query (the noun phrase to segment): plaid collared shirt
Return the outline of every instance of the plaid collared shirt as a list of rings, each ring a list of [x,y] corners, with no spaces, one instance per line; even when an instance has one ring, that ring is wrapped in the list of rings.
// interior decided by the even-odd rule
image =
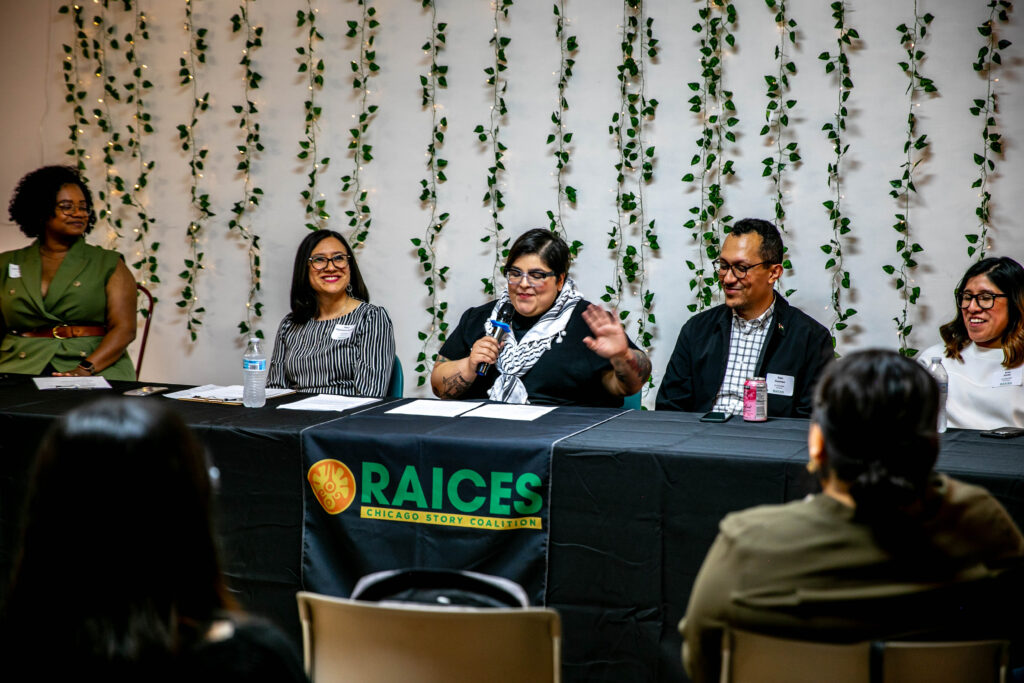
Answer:
[[[757,318],[749,321],[742,318],[734,312],[732,318],[728,361],[723,381],[712,410],[735,414],[741,414],[743,410],[744,381],[754,376],[756,365],[773,317],[775,302],[773,297],[773,302],[765,312]]]

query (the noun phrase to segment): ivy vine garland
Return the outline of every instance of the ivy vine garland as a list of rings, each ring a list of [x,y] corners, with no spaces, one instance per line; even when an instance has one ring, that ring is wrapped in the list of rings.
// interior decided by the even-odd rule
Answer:
[[[79,56],[86,60],[90,59],[88,38],[85,32],[81,5],[63,5],[57,10],[61,14],[68,14],[75,29],[75,40],[70,44],[61,44],[65,58],[62,64],[62,75],[66,92],[65,101],[72,105],[73,119],[70,126],[69,139],[71,145],[66,154],[74,158],[76,168],[85,176],[86,166],[86,152],[81,143],[81,137],[84,133],[84,128],[90,124],[86,117],[83,103],[88,94],[82,83],[79,60]]]
[[[253,230],[250,215],[258,206],[264,190],[252,183],[252,163],[264,149],[260,136],[259,111],[254,101],[253,91],[259,88],[262,75],[253,68],[252,59],[254,51],[262,46],[263,26],[253,26],[250,20],[250,11],[252,0],[243,0],[238,13],[231,17],[232,33],[242,33],[245,39],[240,65],[244,67],[243,83],[244,91],[244,105],[233,105],[234,112],[240,116],[238,127],[245,133],[244,144],[236,146],[240,159],[236,168],[243,176],[242,198],[234,203],[231,210],[233,215],[228,224],[229,231],[236,231],[247,247],[250,281],[246,303],[246,318],[238,323],[239,333],[243,338],[253,336],[263,339],[265,334],[258,326],[262,313],[263,304],[259,299],[261,284],[261,250],[259,236]]]
[[[825,266],[826,271],[832,271],[831,288],[831,302],[834,318],[830,326],[833,331],[841,331],[848,326],[848,321],[857,311],[851,307],[843,308],[842,290],[850,290],[850,273],[845,268],[843,260],[843,237],[851,231],[850,219],[842,213],[842,165],[849,147],[845,141],[846,123],[848,112],[846,103],[854,86],[847,51],[859,37],[857,30],[846,23],[844,1],[838,1],[831,4],[832,16],[836,21],[834,28],[838,30],[836,53],[822,52],[818,58],[825,62],[825,74],[837,74],[839,84],[837,90],[837,109],[832,121],[824,124],[822,130],[827,131],[827,138],[833,144],[834,159],[829,162],[827,181],[832,193],[832,198],[822,203],[828,212],[832,233],[829,243],[822,245],[821,250],[829,256]],[[837,342],[833,335],[833,346]]]
[[[348,21],[347,37],[356,39],[359,53],[358,60],[350,62],[354,73],[353,88],[359,93],[360,109],[356,126],[350,130],[351,137],[348,147],[353,152],[353,170],[341,178],[343,193],[352,192],[352,208],[345,211],[349,219],[348,225],[351,229],[349,240],[353,249],[357,249],[365,243],[371,223],[371,210],[368,200],[368,191],[361,186],[361,172],[366,164],[372,161],[372,146],[366,142],[368,128],[378,109],[377,105],[368,105],[369,80],[381,67],[375,62],[376,52],[373,46],[379,22],[375,19],[376,9],[368,5],[366,0],[356,0],[362,9],[361,21]]]
[[[914,326],[910,323],[910,306],[916,305],[920,294],[920,287],[911,285],[911,272],[917,267],[916,254],[924,250],[921,245],[913,240],[910,220],[912,200],[917,191],[914,182],[916,168],[923,160],[923,150],[930,144],[924,134],[918,134],[917,119],[914,110],[919,104],[916,100],[919,93],[934,94],[939,92],[933,81],[921,74],[920,65],[926,55],[921,44],[927,34],[927,28],[934,18],[931,14],[919,14],[917,0],[914,0],[914,15],[912,24],[900,24],[897,28],[900,38],[900,43],[906,54],[906,59],[898,64],[909,80],[907,88],[908,100],[907,135],[903,149],[905,159],[901,166],[902,172],[900,177],[890,180],[890,195],[897,200],[899,211],[895,214],[896,222],[892,227],[900,234],[895,247],[901,259],[898,266],[884,265],[882,271],[895,278],[895,285],[902,298],[902,309],[893,320],[896,324],[900,353],[908,357],[914,357],[919,350],[909,347],[908,338]]]
[[[114,200],[115,191],[124,191],[124,180],[118,174],[116,167],[117,159],[125,151],[120,129],[112,113],[111,101],[122,102],[117,78],[109,61],[108,55],[118,52],[120,48],[116,25],[107,20],[108,0],[100,2],[100,14],[94,16],[92,23],[97,28],[93,41],[94,75],[102,85],[102,92],[92,111],[96,124],[106,137],[103,147],[103,158],[104,164],[103,185],[97,189],[99,208],[97,215],[98,221],[107,223],[109,233],[113,235],[110,245],[117,246],[122,238],[123,220],[117,215]]]
[[[121,0],[122,12],[129,13],[133,28],[121,38],[115,21],[107,12],[111,10],[108,0],[103,0],[91,22],[96,32],[91,38],[86,32],[82,5],[63,5],[57,13],[69,15],[75,28],[75,41],[61,46],[64,56],[62,68],[66,102],[72,105],[73,119],[69,134],[71,146],[66,153],[74,158],[77,169],[86,177],[89,156],[81,140],[89,123],[83,104],[90,94],[82,81],[81,62],[93,63],[92,72],[103,88],[91,112],[94,123],[104,135],[103,143],[104,181],[97,193],[99,207],[97,217],[107,223],[115,242],[121,237],[125,222],[118,210],[131,207],[139,221],[133,229],[136,252],[132,266],[137,272],[136,276],[145,286],[158,282],[156,252],[159,242],[147,243],[155,220],[148,212],[143,194],[155,162],[146,160],[142,137],[154,132],[150,114],[145,106],[144,94],[154,86],[143,74],[146,67],[138,56],[137,40],[149,40],[145,16],[137,3]],[[134,162],[138,172],[134,179],[123,177],[116,162],[124,156]],[[119,111],[131,112],[131,121],[122,125],[115,123],[111,102],[120,106]],[[126,80],[120,80],[117,55],[121,55],[131,76]],[[143,307],[139,312],[145,316],[149,310]]]
[[[781,232],[786,233],[784,188],[786,181],[786,168],[800,161],[798,144],[787,132],[791,112],[798,101],[788,96],[791,91],[790,77],[798,72],[796,66],[787,53],[787,47],[791,45],[796,48],[797,22],[788,14],[785,0],[766,0],[767,8],[773,12],[775,22],[779,28],[779,43],[774,47],[775,73],[765,75],[767,104],[765,114],[766,121],[759,133],[765,140],[765,144],[774,147],[774,154],[763,159],[762,177],[770,177],[773,193],[772,202],[775,223]],[[787,255],[788,247],[784,246],[783,269],[792,270],[792,264]],[[788,297],[796,290],[787,288],[784,295]]]
[[[551,117],[554,132],[547,136],[547,145],[554,145],[553,154],[556,161],[556,209],[547,211],[550,229],[557,234],[566,242],[573,257],[578,255],[582,242],[578,240],[569,240],[563,221],[563,203],[575,206],[577,199],[577,189],[566,183],[565,175],[570,157],[569,145],[572,139],[573,133],[567,130],[562,116],[569,108],[566,92],[575,61],[572,57],[579,49],[577,36],[569,36],[565,30],[565,0],[559,0],[558,4],[553,5],[553,12],[556,19],[556,27],[555,36],[559,42],[560,61],[558,87],[558,103]]]
[[[632,312],[621,308],[626,286],[623,280],[638,287],[641,295],[641,311],[637,318],[638,337],[642,347],[649,350],[653,337],[653,324],[657,321],[653,312],[653,293],[647,288],[647,262],[650,252],[656,252],[659,248],[654,219],[648,221],[645,209],[645,186],[653,179],[656,147],[644,143],[645,123],[655,117],[658,100],[647,99],[645,91],[647,60],[657,57],[657,41],[653,33],[653,19],[647,16],[644,0],[624,0],[621,43],[622,61],[616,68],[619,82],[619,109],[612,116],[609,132],[614,138],[618,154],[616,184],[616,220],[609,233],[609,248],[614,256],[615,268],[612,285],[607,285],[602,300],[617,308],[620,320],[626,321]],[[638,244],[630,243],[630,233],[639,233]]]
[[[187,319],[187,328],[192,342],[196,341],[205,308],[199,304],[198,291],[198,274],[204,268],[200,240],[205,220],[215,215],[210,209],[210,196],[200,190],[200,181],[203,176],[204,164],[209,151],[206,147],[198,147],[195,131],[200,113],[209,108],[209,92],[199,96],[197,83],[198,65],[205,63],[208,46],[205,40],[207,29],[194,26],[192,0],[186,0],[186,11],[185,28],[188,33],[187,59],[183,56],[179,61],[180,85],[190,89],[193,101],[190,122],[177,127],[182,150],[189,153],[190,185],[190,197],[194,215],[187,229],[189,255],[184,259],[185,269],[178,275],[185,282],[176,305],[184,311]]]
[[[997,21],[1005,24],[1008,20],[1008,13],[1013,9],[1010,0],[989,0],[989,18],[977,28],[985,41],[973,66],[975,71],[986,76],[986,92],[984,98],[974,99],[970,112],[984,121],[981,133],[983,143],[981,153],[974,152],[973,159],[979,170],[979,177],[972,183],[972,188],[978,188],[980,201],[975,211],[978,218],[979,232],[964,235],[968,243],[967,252],[970,257],[977,253],[979,260],[985,257],[988,247],[988,231],[990,227],[990,206],[991,194],[988,190],[989,177],[995,170],[995,163],[991,155],[1001,156],[1003,152],[1001,136],[997,131],[997,96],[994,90],[994,72],[1002,64],[1001,51],[1010,46],[1010,41],[997,38]]]
[[[711,307],[714,285],[718,279],[717,271],[708,268],[708,264],[719,256],[724,233],[728,232],[732,216],[721,214],[725,202],[722,188],[728,177],[735,174],[732,160],[724,156],[726,142],[734,144],[737,140],[732,130],[739,122],[732,92],[724,89],[723,58],[726,48],[735,49],[735,37],[732,32],[738,21],[738,12],[733,4],[724,0],[707,0],[699,12],[700,21],[691,28],[700,35],[700,51],[701,81],[686,84],[695,94],[689,100],[690,110],[700,118],[701,132],[696,141],[697,149],[689,163],[697,169],[682,176],[682,182],[694,184],[698,203],[688,209],[692,217],[684,223],[699,247],[696,262],[686,260],[687,266],[693,274],[688,287],[696,294],[696,302],[687,306],[692,313]]]
[[[329,215],[325,207],[326,201],[321,194],[317,196],[317,178],[327,167],[330,161],[329,157],[319,158],[317,144],[318,122],[323,109],[316,104],[316,94],[323,89],[325,66],[323,59],[316,57],[316,42],[324,40],[316,25],[317,10],[312,9],[311,0],[306,1],[307,8],[305,12],[298,10],[296,14],[298,28],[306,27],[306,41],[304,45],[297,47],[296,52],[303,58],[296,71],[307,76],[308,99],[304,100],[304,137],[299,143],[300,150],[297,155],[298,160],[310,161],[306,187],[301,193],[303,200],[307,228],[314,231],[324,228]]]
[[[422,189],[418,199],[429,209],[430,214],[423,238],[412,238],[424,276],[423,284],[427,287],[430,304],[425,311],[432,317],[426,329],[417,332],[421,347],[416,360],[417,386],[424,385],[437,357],[435,343],[439,347],[445,341],[448,325],[445,319],[448,309],[448,302],[441,299],[437,289],[446,282],[448,266],[438,267],[437,254],[437,243],[449,218],[448,212],[438,213],[438,186],[446,181],[445,170],[449,162],[439,156],[447,129],[447,118],[438,114],[437,90],[447,88],[447,65],[439,64],[438,57],[446,42],[446,23],[437,21],[436,5],[430,0],[421,0],[423,8],[430,8],[431,20],[430,39],[420,48],[431,57],[429,74],[419,76],[422,93],[421,107],[429,107],[431,114],[431,134],[426,149],[426,165],[429,176],[419,181]]]
[[[499,214],[504,208],[503,194],[500,188],[500,179],[505,170],[502,159],[507,148],[499,139],[500,121],[508,114],[504,96],[507,90],[507,79],[501,75],[508,67],[506,49],[512,39],[501,34],[501,18],[508,22],[508,12],[514,0],[495,0],[493,18],[494,32],[490,40],[494,57],[492,65],[484,68],[484,72],[488,77],[486,82],[490,89],[492,102],[487,127],[478,124],[474,130],[480,142],[485,144],[489,143],[494,164],[488,168],[487,187],[483,202],[491,211],[491,226],[481,242],[485,243],[492,242],[494,250],[491,275],[481,279],[484,293],[490,297],[496,294],[497,275],[508,252],[509,239],[503,235],[504,228],[499,219]]]
[[[132,264],[142,285],[149,287],[159,283],[157,252],[160,245],[158,241],[150,241],[152,229],[157,221],[149,213],[144,195],[149,175],[153,171],[156,161],[146,159],[144,144],[144,136],[154,133],[150,114],[144,102],[144,94],[153,88],[153,83],[143,76],[148,65],[141,62],[136,45],[138,40],[149,41],[149,34],[145,16],[139,4],[134,5],[133,32],[125,36],[125,60],[133,79],[124,86],[128,94],[126,100],[128,104],[134,104],[133,123],[126,125],[129,134],[128,147],[136,164],[137,174],[134,182],[124,186],[122,203],[135,209],[138,225],[134,228],[136,247],[135,260]],[[123,0],[126,12],[133,10],[130,0]],[[149,312],[147,306],[140,306],[139,313],[145,317]]]

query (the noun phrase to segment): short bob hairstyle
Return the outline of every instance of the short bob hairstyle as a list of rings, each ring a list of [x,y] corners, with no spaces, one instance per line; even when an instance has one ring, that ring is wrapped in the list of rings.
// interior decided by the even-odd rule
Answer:
[[[829,365],[819,379],[814,396],[812,420],[822,431],[827,459],[824,476],[833,471],[839,480],[850,485],[850,494],[856,503],[858,517],[876,527],[899,526],[900,511],[922,499],[938,455],[939,445],[937,430],[938,390],[935,381],[923,366],[893,351],[872,349],[853,353]]]
[[[370,301],[368,290],[363,280],[353,251],[343,236],[335,231],[323,229],[308,234],[299,245],[295,258],[290,296],[292,320],[297,323],[303,324],[316,316],[318,312],[318,300],[315,292],[310,284],[309,273],[311,268],[309,259],[318,244],[325,239],[332,237],[340,241],[349,257],[348,264],[351,290],[350,295],[367,303]]]
[[[80,175],[74,168],[67,166],[45,166],[29,173],[20,180],[9,203],[9,218],[17,224],[23,233],[30,238],[39,238],[43,236],[47,222],[56,215],[56,197],[64,185],[77,185],[83,193],[88,209],[88,217],[85,232],[91,232],[96,222],[91,193]]]
[[[510,269],[516,260],[525,255],[535,254],[544,261],[548,268],[555,273],[556,278],[567,275],[570,264],[570,249],[563,239],[551,230],[539,228],[529,230],[518,237],[510,249],[505,264],[504,270]]]
[[[106,398],[68,412],[53,425],[39,448],[31,477],[20,547],[0,623],[6,655],[27,656],[60,642],[61,657],[93,664],[141,661],[151,655],[172,653],[202,639],[210,624],[236,605],[225,587],[212,524],[212,489],[210,471],[203,448],[178,416],[158,404],[135,399]]]
[[[955,294],[957,301],[956,315],[950,322],[940,327],[940,334],[945,346],[945,356],[961,361],[961,352],[971,341],[966,329],[959,303],[960,296],[970,279],[982,275],[986,277],[1007,296],[1008,314],[1008,322],[1001,339],[1001,344],[1004,354],[1004,368],[1014,368],[1024,364],[1024,268],[1016,261],[1008,257],[994,257],[983,259],[972,265],[966,272],[956,289]]]

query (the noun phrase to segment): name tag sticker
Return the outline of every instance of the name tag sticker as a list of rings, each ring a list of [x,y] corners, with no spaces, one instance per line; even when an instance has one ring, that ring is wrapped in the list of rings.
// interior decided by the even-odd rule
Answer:
[[[8,268],[10,278],[19,278],[21,277],[19,264],[9,263]]]
[[[992,387],[1011,386],[1021,386],[1024,382],[1024,366],[1010,369],[1006,369],[993,373],[993,378]]]
[[[794,388],[794,377],[792,376],[770,373],[766,376],[767,389],[769,394],[783,395],[789,397],[793,396]]]
[[[340,324],[336,324],[331,334],[331,339],[334,340],[344,341],[351,337],[355,327],[354,325],[347,325],[338,323]]]

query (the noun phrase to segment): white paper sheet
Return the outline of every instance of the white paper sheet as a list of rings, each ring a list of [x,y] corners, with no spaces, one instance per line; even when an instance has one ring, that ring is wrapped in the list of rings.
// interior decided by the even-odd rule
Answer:
[[[208,384],[189,389],[165,394],[167,398],[225,403],[241,405],[243,396],[243,385],[222,386],[213,384]],[[266,390],[266,398],[270,399],[289,394],[296,393],[291,389],[270,388]]]
[[[42,390],[63,389],[109,389],[112,387],[103,376],[89,376],[87,377],[38,377],[33,379],[38,389]]]
[[[278,409],[304,410],[327,411],[342,411],[381,401],[377,398],[355,397],[326,394],[317,394],[301,400],[285,404],[279,405]]]
[[[553,410],[557,406],[542,406],[511,404],[485,404],[469,412],[463,414],[459,417],[475,417],[510,420],[532,421]]]
[[[479,402],[433,400],[419,399],[387,411],[387,413],[412,415],[448,417],[457,417],[463,413],[479,406]]]

